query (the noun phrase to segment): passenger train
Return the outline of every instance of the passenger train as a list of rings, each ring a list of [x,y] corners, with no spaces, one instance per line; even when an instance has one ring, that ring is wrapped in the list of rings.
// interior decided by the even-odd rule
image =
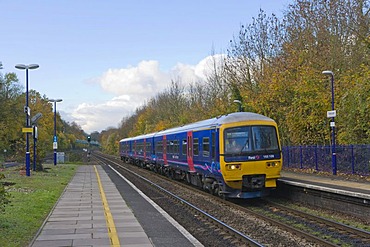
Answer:
[[[259,114],[247,112],[237,112],[190,124],[153,133],[120,140],[120,155],[121,159],[150,169],[178,180],[185,180],[189,183],[202,188],[224,198],[253,198],[267,196],[272,189],[276,188],[276,181],[280,176],[280,172],[282,168],[282,154],[277,125],[273,119]]]

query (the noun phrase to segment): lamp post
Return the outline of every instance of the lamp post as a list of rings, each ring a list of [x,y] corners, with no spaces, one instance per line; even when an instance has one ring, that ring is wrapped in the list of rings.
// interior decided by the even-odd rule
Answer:
[[[57,102],[61,102],[63,100],[61,99],[49,99],[49,102],[53,102],[54,104],[54,136],[53,141],[54,157],[54,165],[58,164],[57,163],[57,143],[56,126],[56,104]]]
[[[242,112],[242,102],[241,101],[236,99],[237,100],[232,101],[237,104],[238,104],[238,108],[239,112]]]
[[[28,105],[29,100],[28,99],[28,70],[40,68],[38,64],[31,64],[27,65],[21,64],[17,64],[16,66],[15,64],[15,68],[22,70],[26,70],[26,106],[24,107],[24,111],[26,115],[26,126],[27,130],[26,131],[26,154],[25,159],[26,157],[26,176],[30,176],[30,159],[29,140],[29,133],[28,129],[30,128],[30,109]]]
[[[334,119],[336,115],[336,112],[334,108],[334,75],[332,71],[323,71],[322,73],[331,77],[331,90],[332,98],[331,103],[332,107],[332,111],[328,111],[327,114],[328,119],[330,117],[331,119],[330,126],[332,129],[332,165],[333,175],[337,175],[337,170],[336,153],[335,134],[335,121]]]

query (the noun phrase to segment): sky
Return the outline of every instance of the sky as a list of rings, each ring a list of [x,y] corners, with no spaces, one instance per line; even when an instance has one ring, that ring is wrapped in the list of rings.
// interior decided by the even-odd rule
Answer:
[[[249,25],[262,8],[269,16],[273,13],[280,16],[294,0],[189,0],[185,1],[163,0],[110,0],[106,1],[88,0],[0,0],[0,61],[3,65],[2,74],[16,72],[20,84],[25,88],[25,70],[14,69],[16,64],[39,64],[39,69],[29,71],[29,89],[35,90],[50,99],[63,99],[57,106],[57,110],[64,121],[77,123],[86,133],[99,132],[112,127],[117,128],[124,117],[131,116],[139,106],[169,87],[171,80],[181,79],[183,83],[193,83],[204,79],[209,67],[207,62],[212,55],[225,54],[230,41],[240,30],[241,25]]]

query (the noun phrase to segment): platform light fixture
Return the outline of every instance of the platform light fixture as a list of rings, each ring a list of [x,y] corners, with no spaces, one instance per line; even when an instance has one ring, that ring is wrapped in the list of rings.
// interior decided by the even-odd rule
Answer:
[[[335,133],[335,121],[334,119],[336,115],[336,112],[334,106],[334,74],[332,71],[326,70],[327,71],[323,71],[322,74],[330,76],[331,80],[331,95],[332,99],[331,100],[332,110],[327,112],[327,116],[330,117],[331,117],[330,128],[331,126],[332,136],[332,169],[333,175],[337,175],[337,171],[336,152]]]
[[[236,99],[232,102],[238,104],[238,108],[239,112],[242,112],[242,102],[239,100]]]
[[[61,99],[50,99],[47,101],[55,103],[54,104],[54,133],[53,142],[54,158],[54,165],[58,164],[57,163],[57,142],[56,125],[56,108],[57,102],[61,102],[63,100]]]
[[[24,107],[24,111],[26,115],[26,157],[25,155],[26,161],[26,176],[30,176],[30,159],[29,134],[30,132],[28,131],[30,127],[30,116],[29,99],[28,90],[29,92],[28,74],[28,70],[36,69],[40,67],[39,66],[38,64],[32,64],[26,65],[22,64],[18,64],[14,66],[16,69],[25,70],[26,70],[26,106]]]

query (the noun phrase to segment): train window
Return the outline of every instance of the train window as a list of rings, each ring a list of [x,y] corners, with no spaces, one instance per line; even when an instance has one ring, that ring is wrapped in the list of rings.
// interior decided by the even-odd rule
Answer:
[[[248,126],[242,126],[244,127],[239,127],[227,129],[225,131],[225,153],[232,154],[238,154],[244,151],[249,151],[250,149],[250,142],[249,138],[250,136],[249,131],[250,133],[250,127]]]
[[[187,147],[187,140],[185,139],[183,140],[182,141],[182,155],[186,155]]]
[[[224,143],[225,149],[225,154],[239,154],[257,152],[263,151],[265,153],[268,151],[279,151],[278,141],[275,127],[271,126],[241,126],[243,127],[238,127],[226,129],[224,137],[225,137]]]
[[[175,152],[175,150],[174,141],[171,141],[170,144],[170,149],[172,154],[176,153]]]
[[[254,144],[255,151],[256,150],[274,150],[278,149],[278,145],[276,133],[275,128],[270,126],[253,126],[252,129]]]
[[[167,154],[171,154],[173,149],[173,142],[172,145],[170,141],[167,141],[166,144],[167,144],[166,147]]]
[[[194,138],[193,141],[193,154],[194,156],[198,156],[199,154],[199,140],[198,138]]]
[[[174,142],[174,154],[179,154],[179,141],[178,140],[174,140],[173,144]]]
[[[156,144],[156,153],[162,153],[163,151],[163,146],[162,141],[158,141]]]
[[[203,137],[202,143],[203,151],[203,156],[205,157],[209,157],[210,153],[210,146],[209,137]]]

